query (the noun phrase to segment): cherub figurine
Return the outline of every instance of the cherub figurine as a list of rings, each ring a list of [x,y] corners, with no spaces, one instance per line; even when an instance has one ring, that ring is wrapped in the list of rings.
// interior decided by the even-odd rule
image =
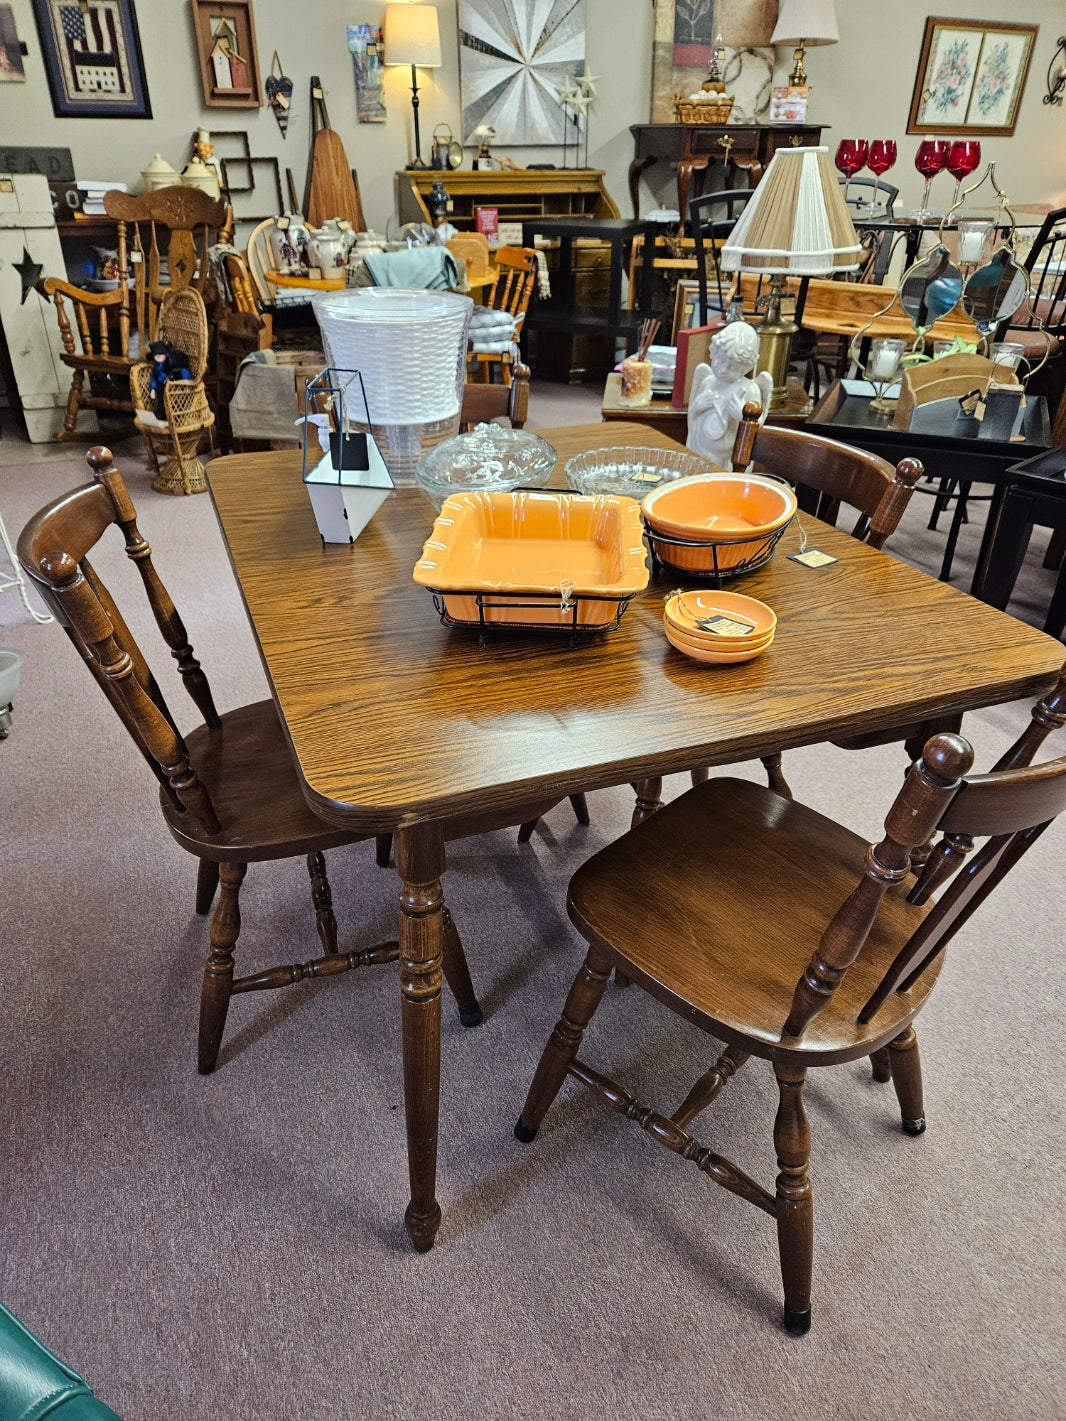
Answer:
[[[710,348],[710,365],[698,364],[693,376],[688,413],[688,448],[730,470],[733,445],[744,405],[752,401],[762,407],[761,423],[766,418],[773,386],[772,375],[762,371],[753,379],[749,376],[758,358],[759,338],[754,328],[738,320],[728,324],[712,337]]]

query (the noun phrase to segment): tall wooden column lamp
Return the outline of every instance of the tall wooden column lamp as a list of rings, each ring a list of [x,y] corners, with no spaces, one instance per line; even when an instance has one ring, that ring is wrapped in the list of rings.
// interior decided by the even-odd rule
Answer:
[[[756,304],[766,311],[761,325],[758,369],[770,371],[775,381],[771,407],[785,403],[787,373],[792,340],[799,327],[781,316],[781,303],[787,275],[804,278],[857,269],[862,250],[826,147],[778,149],[721,250],[720,264],[724,271],[750,272],[771,276],[770,291]]]
[[[776,25],[770,43],[776,46],[794,45],[794,69],[788,81],[793,87],[807,85],[807,78],[804,66],[805,48],[809,46],[819,46],[838,42],[839,36],[833,0],[782,0]]]
[[[384,31],[384,64],[389,65],[410,65],[414,134],[414,159],[405,166],[410,169],[423,169],[427,166],[420,153],[419,106],[417,68],[437,68],[442,63],[437,9],[432,4],[416,3],[391,3],[386,5]]]

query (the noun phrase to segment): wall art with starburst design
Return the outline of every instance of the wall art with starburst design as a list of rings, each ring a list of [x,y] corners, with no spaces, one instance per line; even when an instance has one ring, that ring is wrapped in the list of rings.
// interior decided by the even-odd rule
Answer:
[[[562,143],[569,123],[570,142],[576,137],[571,115],[565,112],[558,93],[585,71],[585,0],[459,0],[460,80],[463,141],[472,144],[477,127],[489,124],[495,131],[495,144],[530,146]]]

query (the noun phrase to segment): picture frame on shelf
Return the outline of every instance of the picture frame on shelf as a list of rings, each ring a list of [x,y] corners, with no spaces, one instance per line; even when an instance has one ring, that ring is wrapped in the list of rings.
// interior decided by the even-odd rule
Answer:
[[[223,0],[222,4],[209,0],[192,0],[192,14],[201,78],[204,105],[208,107],[235,108],[259,108],[264,104],[251,0]]]
[[[680,278],[676,284],[672,328],[671,344],[676,346],[678,342],[678,332],[698,326],[699,319],[699,283],[696,279]]]
[[[975,136],[1013,136],[1038,28],[1034,25],[929,16],[926,25],[906,132],[918,134],[959,134]]]
[[[152,114],[133,0],[87,0],[86,5],[72,5],[63,0],[31,0],[54,113],[58,118],[152,118]]]

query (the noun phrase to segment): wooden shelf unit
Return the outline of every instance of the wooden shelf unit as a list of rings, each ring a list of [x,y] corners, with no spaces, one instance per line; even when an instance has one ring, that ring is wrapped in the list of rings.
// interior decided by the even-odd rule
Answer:
[[[475,230],[475,207],[484,206],[497,208],[500,222],[521,222],[544,218],[588,217],[593,218],[619,217],[619,209],[605,188],[603,170],[553,169],[484,171],[409,169],[396,173],[397,207],[401,222],[432,222],[425,200],[434,182],[441,180],[453,204],[447,219],[461,230]]]

